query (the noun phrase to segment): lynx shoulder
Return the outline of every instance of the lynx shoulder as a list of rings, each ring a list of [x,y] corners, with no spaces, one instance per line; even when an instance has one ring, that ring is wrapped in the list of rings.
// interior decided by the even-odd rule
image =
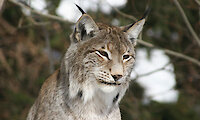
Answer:
[[[129,85],[130,80],[129,77],[135,61],[135,47],[137,40],[137,38],[142,29],[145,22],[144,18],[133,24],[121,27],[109,26],[101,23],[97,24],[94,20],[79,7],[78,7],[83,14],[77,22],[74,30],[70,37],[71,44],[64,56],[62,60],[60,68],[46,80],[41,89],[38,97],[34,104],[31,108],[28,115],[27,120],[48,120],[52,119],[57,120],[121,120],[120,110],[118,105],[125,93]]]

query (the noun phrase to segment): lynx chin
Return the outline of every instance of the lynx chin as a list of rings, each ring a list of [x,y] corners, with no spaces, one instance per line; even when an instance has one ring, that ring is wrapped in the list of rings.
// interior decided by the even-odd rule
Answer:
[[[121,116],[119,107],[119,103],[128,88],[130,80],[130,76],[135,60],[135,47],[137,40],[137,38],[142,29],[146,19],[144,18],[133,24],[121,27],[111,26],[100,23],[95,23],[93,19],[78,6],[77,7],[82,13],[82,15],[76,24],[73,32],[70,36],[71,44],[64,56],[62,60],[60,68],[51,75],[44,83],[41,89],[38,97],[34,104],[31,108],[28,115],[27,120],[121,120]]]

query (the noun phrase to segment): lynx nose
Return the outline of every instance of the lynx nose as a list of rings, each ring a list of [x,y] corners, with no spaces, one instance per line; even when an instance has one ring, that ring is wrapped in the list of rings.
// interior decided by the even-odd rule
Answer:
[[[118,81],[121,77],[122,79],[122,75],[118,75],[120,74],[116,75],[112,75],[112,76],[115,81]]]

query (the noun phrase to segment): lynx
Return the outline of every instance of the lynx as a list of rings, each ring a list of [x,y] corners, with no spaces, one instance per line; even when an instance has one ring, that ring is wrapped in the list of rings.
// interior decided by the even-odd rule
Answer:
[[[135,60],[135,47],[137,40],[137,38],[142,29],[145,22],[145,17],[134,24],[126,26],[120,27],[106,25],[102,23],[95,23],[93,19],[78,6],[77,6],[82,13],[82,15],[76,24],[73,32],[70,36],[71,44],[64,56],[60,68],[51,75],[44,83],[41,89],[38,97],[34,104],[31,108],[28,115],[27,120],[121,120],[121,116],[119,107],[119,103],[128,88],[130,80],[130,76]]]

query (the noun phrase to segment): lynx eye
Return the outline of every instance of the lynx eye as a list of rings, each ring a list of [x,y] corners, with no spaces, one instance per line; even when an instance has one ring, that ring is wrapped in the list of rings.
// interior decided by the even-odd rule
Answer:
[[[98,50],[96,51],[97,53],[98,54],[105,57],[109,60],[110,60],[107,52]]]
[[[123,55],[123,58],[124,62],[125,62],[131,59],[133,57],[130,55]]]
[[[129,55],[123,55],[123,59],[125,60],[129,58],[131,56]]]

